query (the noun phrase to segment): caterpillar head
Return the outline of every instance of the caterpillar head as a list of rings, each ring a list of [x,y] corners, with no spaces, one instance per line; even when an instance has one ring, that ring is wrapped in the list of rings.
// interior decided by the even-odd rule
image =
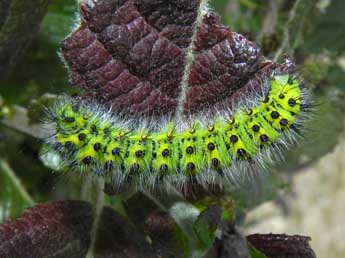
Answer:
[[[278,75],[274,77],[273,78],[271,82],[272,93],[275,95],[275,91],[279,92],[278,96],[276,96],[275,97],[276,102],[288,111],[292,112],[296,114],[300,111],[301,99],[301,90],[298,79],[288,75]]]
[[[269,116],[267,116],[267,120],[271,122],[275,128],[281,128],[282,130],[286,129],[293,124],[295,120],[295,116],[300,113],[301,103],[301,90],[299,81],[291,76],[287,75],[278,75],[273,77],[271,81],[271,92],[272,100],[268,96],[264,101],[264,105],[268,110],[270,106],[275,107],[278,109],[271,112]]]

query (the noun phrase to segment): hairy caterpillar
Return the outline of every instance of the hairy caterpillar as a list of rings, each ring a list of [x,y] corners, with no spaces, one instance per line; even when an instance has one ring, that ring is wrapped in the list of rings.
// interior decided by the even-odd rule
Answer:
[[[295,141],[305,108],[309,105],[307,96],[299,80],[291,75],[273,75],[270,80],[266,82],[263,91],[252,96],[248,96],[233,110],[220,112],[212,119],[198,117],[187,122],[180,121],[176,122],[167,121],[158,127],[156,122],[154,126],[132,126],[107,110],[94,103],[66,98],[61,99],[49,112],[52,135],[47,141],[54,151],[61,155],[69,168],[81,172],[91,171],[100,176],[110,177],[113,183],[119,187],[123,184],[130,181],[136,185],[148,189],[164,186],[168,183],[180,188],[190,180],[195,180],[205,187],[210,184],[217,184],[222,185],[227,182],[232,181],[255,165],[264,166],[275,155],[280,153],[280,146],[285,146]]]

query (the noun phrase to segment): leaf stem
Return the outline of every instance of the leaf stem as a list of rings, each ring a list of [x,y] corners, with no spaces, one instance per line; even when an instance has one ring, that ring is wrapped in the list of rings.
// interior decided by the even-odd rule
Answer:
[[[91,240],[88,252],[86,257],[89,258],[94,258],[95,245],[97,240],[97,233],[104,205],[104,203],[105,195],[103,191],[104,183],[104,179],[100,177],[97,182],[97,197],[95,210],[95,214],[92,228],[91,233]]]
[[[10,108],[12,108],[14,113],[10,117],[0,120],[0,123],[7,127],[35,138],[42,139],[48,136],[43,124],[30,124],[30,120],[28,116],[28,111],[27,109],[17,105],[15,105]]]

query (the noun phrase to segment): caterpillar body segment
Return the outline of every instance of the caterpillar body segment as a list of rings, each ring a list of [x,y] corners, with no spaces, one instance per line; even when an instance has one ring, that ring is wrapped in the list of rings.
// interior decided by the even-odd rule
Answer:
[[[264,163],[265,155],[270,156],[269,152],[276,152],[273,147],[281,143],[286,146],[285,139],[294,139],[294,127],[300,123],[299,119],[302,107],[307,100],[303,95],[300,83],[297,79],[289,75],[275,75],[267,84],[265,92],[255,100],[253,105],[243,105],[229,115],[221,115],[206,123],[201,118],[191,122],[192,126],[181,129],[178,124],[171,122],[167,123],[162,129],[154,130],[146,128],[134,129],[103,108],[91,103],[69,99],[60,101],[50,111],[53,136],[47,140],[54,151],[63,157],[68,167],[81,172],[86,171],[92,171],[97,175],[110,176],[115,183],[120,185],[129,180],[134,180],[135,184],[148,188],[153,188],[161,182],[168,182],[180,187],[189,180],[194,178],[203,185],[212,184],[223,184],[224,179],[230,179],[243,172],[243,168],[250,168],[255,163]]]

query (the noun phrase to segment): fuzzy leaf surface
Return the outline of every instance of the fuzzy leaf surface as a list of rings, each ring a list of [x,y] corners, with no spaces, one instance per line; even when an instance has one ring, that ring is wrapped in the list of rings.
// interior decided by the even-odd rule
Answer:
[[[218,16],[206,8],[207,1],[195,0],[171,0],[167,1],[155,0],[88,0],[81,3],[81,26],[64,40],[61,46],[63,56],[70,70],[72,84],[85,90],[86,95],[91,96],[97,100],[110,106],[115,110],[137,115],[146,114],[153,114],[160,115],[179,112],[186,113],[198,112],[216,104],[227,103],[231,101],[235,92],[250,82],[261,69],[263,57],[259,48],[243,36],[222,25]]]
[[[46,257],[53,258],[61,258],[65,257],[74,258],[81,258],[85,257],[88,247],[90,238],[89,233],[92,224],[93,216],[93,210],[91,205],[85,202],[73,201],[68,201],[37,205],[24,212],[23,216],[17,219],[8,221],[0,226],[0,257],[5,258],[15,258],[13,257],[27,258],[31,257],[40,258]]]
[[[3,258],[49,258],[85,258],[90,248],[92,227],[95,217],[95,213],[94,209],[90,203],[82,201],[62,201],[58,202],[37,205],[27,210],[20,218],[13,220],[9,220],[0,226],[0,257]],[[109,207],[105,207],[102,211],[97,229],[95,245],[93,249],[93,256],[96,258],[109,258],[113,257],[120,258],[139,258],[143,257],[152,258],[157,258],[147,241],[144,235],[137,230],[128,220]]]

